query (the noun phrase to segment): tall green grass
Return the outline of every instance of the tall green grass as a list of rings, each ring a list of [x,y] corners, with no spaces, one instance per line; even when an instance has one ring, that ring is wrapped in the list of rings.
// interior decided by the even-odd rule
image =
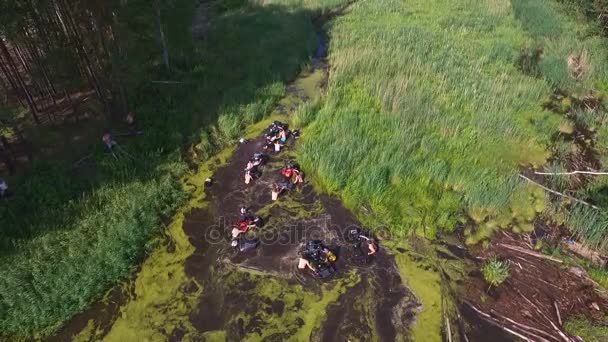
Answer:
[[[559,126],[560,116],[542,109],[542,104],[556,88],[569,92],[585,92],[606,75],[606,40],[594,35],[586,36],[586,27],[570,19],[557,4],[550,1],[462,0],[406,1],[378,0],[357,2],[347,16],[337,19],[331,28],[330,58],[332,69],[327,96],[323,105],[306,131],[300,151],[302,164],[312,171],[326,190],[340,194],[351,207],[356,209],[365,204],[374,209],[373,221],[389,225],[393,230],[405,233],[416,231],[432,238],[440,231],[452,231],[469,217],[477,222],[467,230],[470,243],[486,237],[495,229],[510,227],[517,231],[530,231],[535,215],[545,207],[545,194],[515,177],[522,167],[543,165],[550,155],[548,147]],[[567,64],[567,57],[584,49],[588,54],[589,71],[579,83],[571,77]],[[536,48],[544,49],[537,75],[526,74],[519,64],[521,54]]]
[[[576,205],[569,213],[566,221],[567,225],[573,229],[576,237],[579,240],[593,248],[602,252],[608,251],[608,239],[605,238],[608,233],[608,216],[605,212],[599,211],[583,205]]]
[[[599,324],[593,321],[586,317],[582,316],[574,316],[576,317],[571,317],[565,322],[564,327],[565,331],[574,336],[580,336],[584,341],[595,342],[599,342],[604,341],[608,339],[608,327],[604,324]]]
[[[132,270],[133,265],[141,259],[150,238],[162,228],[161,217],[166,217],[181,204],[185,194],[179,185],[168,176],[162,179],[143,182],[132,182],[126,185],[106,186],[86,196],[79,205],[84,214],[70,220],[73,229],[61,230],[35,238],[21,245],[14,254],[2,257],[3,267],[0,288],[2,295],[0,303],[1,320],[3,334],[14,332],[35,332],[42,334],[56,328],[58,323],[69,318],[116,281]]]
[[[207,37],[201,42],[192,42],[189,30],[190,0],[165,18],[166,23],[176,23],[167,31],[184,42],[173,41],[173,70],[159,70],[159,54],[153,25],[148,27],[146,21],[131,23],[140,29],[129,33],[143,37],[136,54],[125,63],[132,64],[129,93],[133,109],[145,133],[135,138],[119,138],[120,145],[133,159],[119,151],[117,161],[99,145],[89,147],[92,157],[81,167],[72,168],[71,163],[61,160],[35,165],[10,183],[16,194],[8,201],[0,204],[0,265],[0,338],[14,339],[48,335],[57,329],[64,321],[85,308],[111,286],[127,276],[150,248],[163,228],[163,220],[167,220],[187,195],[176,180],[188,170],[182,155],[184,145],[192,145],[200,159],[206,159],[218,149],[235,142],[245,125],[261,119],[284,94],[284,82],[295,76],[315,47],[316,38],[308,10],[291,7],[245,5],[232,9],[218,8]],[[158,79],[174,80],[182,83],[168,85],[149,82]]]

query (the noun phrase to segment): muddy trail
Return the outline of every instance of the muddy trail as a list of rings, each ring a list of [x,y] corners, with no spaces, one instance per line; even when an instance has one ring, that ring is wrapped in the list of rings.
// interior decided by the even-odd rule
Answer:
[[[327,312],[319,311],[321,326],[305,332],[301,337],[332,341],[375,336],[385,341],[394,341],[398,332],[403,333],[409,322],[407,312],[417,307],[414,297],[404,286],[392,256],[381,250],[375,257],[355,257],[353,248],[342,238],[349,227],[360,226],[356,219],[336,199],[316,194],[310,184],[287,194],[274,203],[271,199],[270,184],[280,179],[280,168],[290,157],[289,153],[270,157],[269,163],[263,168],[261,177],[252,186],[243,183],[243,167],[254,152],[262,150],[263,139],[259,138],[241,145],[235,152],[229,163],[215,171],[213,185],[208,188],[209,207],[202,209],[195,209],[185,218],[184,229],[196,250],[186,263],[186,271],[204,288],[198,311],[189,316],[198,332],[224,331],[227,340],[240,340],[255,334],[270,340],[292,337],[306,326],[306,298],[326,297],[337,291],[338,297],[328,305]],[[296,270],[298,251],[305,240],[321,239],[338,255],[337,272],[330,280],[320,280],[305,271]],[[257,250],[247,253],[235,252],[229,244],[229,232],[232,224],[238,220],[238,208],[243,205],[263,216],[267,224],[247,233],[249,238],[257,237],[262,241]],[[277,282],[283,288],[273,295],[264,294],[263,286],[268,282]],[[276,320],[289,329],[277,333]],[[294,311],[286,318],[285,311]]]

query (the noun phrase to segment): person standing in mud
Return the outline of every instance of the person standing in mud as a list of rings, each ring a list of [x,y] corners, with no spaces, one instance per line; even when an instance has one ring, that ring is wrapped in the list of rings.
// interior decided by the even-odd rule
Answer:
[[[285,128],[281,128],[279,132],[279,140],[278,140],[280,145],[283,146],[286,144],[287,140],[287,131]]]
[[[255,175],[254,171],[250,170],[246,170],[245,172],[245,176],[244,178],[245,184],[249,184],[255,179]]]

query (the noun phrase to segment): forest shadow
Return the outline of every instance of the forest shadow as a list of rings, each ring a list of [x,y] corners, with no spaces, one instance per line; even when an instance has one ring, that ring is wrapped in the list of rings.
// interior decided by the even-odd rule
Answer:
[[[92,194],[109,185],[151,181],[169,173],[178,174],[187,166],[184,157],[188,151],[185,147],[207,139],[206,147],[210,153],[237,141],[242,129],[248,124],[261,119],[270,112],[285,93],[285,83],[295,78],[304,64],[308,62],[317,45],[316,32],[311,20],[314,13],[307,11],[296,11],[280,6],[251,6],[227,12],[214,19],[204,40],[197,42],[195,61],[192,56],[178,60],[172,73],[156,71],[150,79],[176,82],[168,84],[148,82],[131,92],[144,134],[134,137],[122,138],[118,141],[128,153],[137,157],[137,161],[122,157],[117,161],[103,150],[103,146],[93,146],[95,158],[100,158],[89,175],[97,181],[88,185],[87,194]],[[82,330],[90,320],[99,316],[101,311],[104,317],[103,330],[106,334],[119,313],[120,305],[96,305],[73,317],[52,340],[71,340],[74,334]],[[84,173],[73,176],[73,182],[88,178]],[[63,205],[67,205],[81,195],[64,198]],[[118,173],[108,169],[108,165],[118,167]],[[79,214],[87,216],[86,207],[82,207]],[[233,130],[234,122],[238,129]],[[42,220],[35,223],[43,225]]]
[[[124,131],[124,125],[113,123],[98,132],[99,139],[86,149],[87,160],[74,168],[74,161],[79,161],[83,156],[67,152],[73,160],[37,161],[11,181],[13,197],[0,202],[0,243],[4,254],[15,252],[29,240],[59,230],[77,229],[79,220],[84,220],[97,205],[107,205],[111,203],[84,203],[102,189],[138,182],[146,183],[170,173],[177,175],[184,172],[185,165],[183,158],[186,147],[203,139],[205,154],[210,154],[235,141],[245,125],[261,119],[283,95],[285,82],[294,78],[313,52],[316,44],[315,32],[311,19],[313,13],[303,10],[299,11],[276,5],[264,6],[248,5],[235,10],[224,11],[211,21],[206,37],[201,41],[195,41],[191,56],[175,56],[171,71],[161,70],[157,62],[149,65],[149,79],[138,82],[138,87],[129,90],[130,103],[144,133],[135,137],[116,137],[123,153],[114,158],[101,143],[101,136],[107,128],[114,132]],[[172,83],[161,83],[154,80],[168,81]]]

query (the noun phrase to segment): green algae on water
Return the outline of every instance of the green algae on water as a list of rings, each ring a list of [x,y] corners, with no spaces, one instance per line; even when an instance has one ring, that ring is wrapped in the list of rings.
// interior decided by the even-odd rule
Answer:
[[[171,250],[166,247],[157,249],[148,256],[143,264],[134,281],[134,289],[132,298],[121,308],[119,316],[104,340],[110,341],[145,340],[150,341],[163,340],[176,329],[187,331],[194,331],[189,320],[189,315],[195,308],[203,291],[202,285],[187,275],[185,271],[185,263],[188,257],[195,251],[183,229],[183,224],[186,213],[195,208],[200,208],[206,206],[204,188],[205,180],[211,176],[214,168],[226,162],[232,154],[234,147],[228,147],[200,166],[196,174],[185,177],[182,181],[186,186],[194,186],[194,190],[187,205],[180,209],[167,228],[167,235],[173,246]],[[183,291],[186,287],[190,291]]]
[[[360,281],[360,277],[354,270],[345,277],[333,282],[321,284],[319,292],[304,287],[300,284],[288,284],[284,279],[266,276],[252,276],[256,285],[253,296],[257,302],[264,303],[280,301],[285,305],[281,313],[271,312],[263,307],[268,304],[263,304],[258,312],[263,323],[263,328],[260,333],[248,334],[243,340],[248,341],[261,341],[273,336],[281,336],[282,339],[290,341],[305,341],[310,340],[323,323],[327,308],[330,304],[336,302],[346,289],[355,285]],[[242,315],[238,318],[247,320],[252,318]]]
[[[296,80],[295,85],[298,90],[308,99],[312,101],[317,100],[320,96],[320,88],[325,77],[325,71],[318,69],[312,72],[301,77]]]
[[[394,256],[400,273],[404,282],[414,293],[421,303],[422,307],[416,318],[416,320],[411,328],[411,337],[413,341],[442,341],[442,334],[441,336],[443,314],[442,309],[442,300],[441,279],[439,274],[430,265],[426,265],[424,261],[420,261],[416,260],[406,253],[395,252]]]

